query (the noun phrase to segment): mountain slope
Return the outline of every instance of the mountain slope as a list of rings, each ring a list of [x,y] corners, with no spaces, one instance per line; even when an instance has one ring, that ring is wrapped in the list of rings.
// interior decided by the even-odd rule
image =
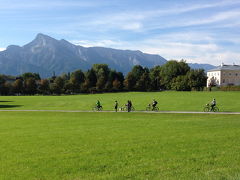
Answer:
[[[217,67],[209,64],[204,64],[192,63],[188,63],[189,66],[193,69],[204,69],[205,71],[209,71],[208,70],[216,68]]]
[[[112,68],[122,72],[126,73],[131,70],[134,65],[140,65],[148,67],[153,67],[157,65],[161,65],[167,62],[167,60],[158,55],[152,55],[143,53],[139,51],[121,50],[99,47],[94,47],[86,48],[81,46],[77,46],[65,40],[57,40],[48,36],[42,34],[38,34],[34,40],[28,44],[24,45],[23,47],[12,45],[8,47],[5,51],[0,52],[0,73],[3,74],[13,75],[17,75],[21,74],[25,72],[34,72],[38,73],[43,77],[50,77],[54,71],[58,75],[62,73],[72,72],[77,69],[87,70],[94,64],[99,63],[103,63],[107,64]]]

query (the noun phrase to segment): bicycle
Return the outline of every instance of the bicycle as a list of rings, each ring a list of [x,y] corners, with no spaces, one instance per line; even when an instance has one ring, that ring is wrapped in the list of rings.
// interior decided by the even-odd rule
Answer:
[[[99,107],[95,106],[91,108],[93,109],[91,110],[96,111],[102,111],[103,109],[103,107],[101,106]]]
[[[126,105],[121,107],[118,109],[121,111],[128,111],[128,107]],[[135,111],[135,108],[132,106],[130,111]]]
[[[219,112],[219,108],[216,106],[213,107],[213,108],[209,105],[211,104],[206,104],[206,105],[203,110],[205,112]]]
[[[155,112],[159,111],[159,108],[157,106],[153,107],[148,105],[146,108],[146,111],[157,111]]]

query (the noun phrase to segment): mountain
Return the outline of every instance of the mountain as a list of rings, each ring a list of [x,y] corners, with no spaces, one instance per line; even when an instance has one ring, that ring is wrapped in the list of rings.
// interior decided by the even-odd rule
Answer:
[[[88,48],[80,46],[77,46],[65,40],[57,40],[53,38],[43,34],[38,34],[34,40],[28,44],[21,47],[14,45],[8,46],[5,51],[0,52],[0,74],[17,75],[21,74],[25,72],[34,72],[38,73],[43,77],[47,77],[51,76],[54,71],[58,75],[64,73],[71,72],[77,69],[87,70],[94,64],[101,63],[108,64],[110,68],[115,69],[124,73],[129,72],[134,65],[141,65],[145,67],[152,67],[164,64],[168,61],[162,57],[158,55],[154,55],[143,53],[140,51],[120,50],[108,48],[98,47],[90,47]]]
[[[216,68],[217,67],[209,64],[204,64],[192,63],[188,63],[189,66],[193,69],[204,69],[205,71],[209,71],[208,70]]]

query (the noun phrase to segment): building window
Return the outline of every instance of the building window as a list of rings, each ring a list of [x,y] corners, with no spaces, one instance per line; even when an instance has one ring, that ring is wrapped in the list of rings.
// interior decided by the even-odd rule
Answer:
[[[228,74],[231,76],[231,73]]]
[[[222,83],[225,83],[225,79],[223,79]]]
[[[236,75],[237,76],[238,76],[237,72]]]

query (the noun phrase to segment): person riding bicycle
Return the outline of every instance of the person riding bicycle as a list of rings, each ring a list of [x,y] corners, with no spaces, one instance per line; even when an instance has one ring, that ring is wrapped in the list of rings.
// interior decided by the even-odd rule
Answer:
[[[153,110],[157,107],[155,106],[159,103],[154,99],[153,100],[152,105],[152,110]]]
[[[99,100],[97,100],[96,105],[97,109],[98,109],[102,108],[101,104]]]
[[[214,98],[211,103],[211,111],[213,111],[213,109],[216,105],[216,99]]]
[[[127,110],[129,113],[132,109],[132,103],[129,99],[127,102]]]

